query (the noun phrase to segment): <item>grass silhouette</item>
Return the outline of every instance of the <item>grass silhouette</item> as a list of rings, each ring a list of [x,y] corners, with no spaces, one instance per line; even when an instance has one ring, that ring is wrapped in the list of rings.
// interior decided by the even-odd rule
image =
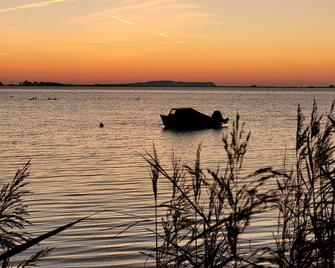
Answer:
[[[95,215],[103,211],[97,212],[51,230],[36,237],[33,237],[33,235],[25,230],[26,226],[31,224],[27,207],[24,202],[25,197],[31,193],[25,189],[27,185],[26,179],[29,175],[28,170],[30,166],[30,161],[22,168],[17,171],[12,181],[2,186],[0,193],[0,245],[1,249],[0,256],[0,263],[2,268],[16,267],[20,268],[27,267],[33,267],[37,265],[38,261],[50,254],[53,248],[45,248],[37,250],[35,254],[19,263],[16,261],[11,264],[11,258],[16,256],[30,248],[38,245],[42,241],[54,236]],[[118,237],[122,233],[136,225],[147,220],[140,220],[126,226],[119,226],[124,228],[124,229],[112,237],[114,238]]]
[[[158,208],[165,212],[161,222],[162,230],[159,234],[156,227],[156,243],[155,254],[157,267],[334,267],[335,217],[335,151],[334,136],[335,126],[334,103],[326,116],[320,115],[314,102],[310,121],[306,124],[302,109],[298,106],[296,136],[295,163],[290,170],[275,170],[271,167],[261,168],[248,175],[244,175],[243,166],[249,140],[251,134],[244,131],[245,125],[241,124],[239,115],[237,115],[230,133],[222,138],[226,157],[224,170],[212,170],[201,167],[201,145],[197,150],[195,163],[191,166],[181,166],[180,160],[173,158],[171,172],[162,166],[157,156],[156,147],[153,153],[145,156],[156,179],[165,180],[170,184],[169,200],[159,205]],[[265,213],[269,208],[278,213],[277,228],[273,233],[274,243],[271,247],[252,246],[247,249],[242,247],[241,238],[255,215]],[[276,179],[277,187],[271,190],[263,186],[271,179]],[[157,210],[157,193],[155,193],[155,207]],[[157,227],[158,221],[156,216],[155,224]],[[160,242],[157,247],[158,238]]]

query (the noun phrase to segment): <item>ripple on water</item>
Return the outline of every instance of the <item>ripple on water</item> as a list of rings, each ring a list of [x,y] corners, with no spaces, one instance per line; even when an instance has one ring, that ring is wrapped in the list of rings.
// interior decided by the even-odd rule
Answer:
[[[29,189],[33,192],[27,200],[34,225],[28,228],[36,235],[98,211],[102,212],[41,244],[56,248],[53,253],[41,263],[42,267],[64,267],[68,268],[99,267],[142,267],[147,259],[140,253],[154,246],[153,233],[147,230],[153,228],[152,221],[143,222],[115,237],[124,227],[138,221],[153,218],[151,187],[148,166],[140,155],[151,150],[153,141],[157,147],[161,161],[167,166],[170,162],[172,149],[177,156],[181,156],[183,164],[193,161],[198,144],[203,143],[202,159],[204,164],[216,169],[219,164],[223,168],[225,159],[221,138],[231,127],[236,111],[240,113],[242,121],[246,121],[246,128],[253,133],[247,155],[245,172],[266,166],[281,167],[285,153],[290,157],[294,143],[296,108],[299,103],[305,108],[310,108],[315,97],[321,111],[327,110],[333,97],[333,92],[303,92],[239,90],[191,90],[155,90],[65,89],[18,90],[5,88],[0,90],[0,171],[2,183],[9,180],[20,166],[28,160],[32,161]],[[159,114],[167,113],[172,107],[191,106],[209,114],[216,110],[220,110],[231,119],[229,127],[218,131],[174,132],[162,130]],[[271,212],[255,217],[243,238],[247,245],[250,238],[258,245],[270,245],[275,227],[275,216]],[[160,198],[165,198],[168,191],[167,183],[160,183]],[[57,102],[46,101],[49,96],[59,97]],[[33,102],[27,100],[35,95],[38,99]],[[99,129],[99,122],[104,122],[105,128]],[[270,182],[266,187],[273,188],[275,182]],[[153,266],[149,260],[147,266]]]

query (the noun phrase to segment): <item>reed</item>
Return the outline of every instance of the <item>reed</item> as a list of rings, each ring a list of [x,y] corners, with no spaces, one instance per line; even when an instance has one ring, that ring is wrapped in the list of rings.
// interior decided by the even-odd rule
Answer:
[[[36,266],[38,261],[49,255],[53,248],[45,248],[38,250],[35,254],[20,262],[11,263],[11,258],[16,256],[30,248],[38,245],[42,241],[51,237],[96,214],[87,216],[49,231],[39,236],[35,237],[30,233],[25,230],[26,226],[32,224],[29,220],[29,214],[25,202],[25,198],[30,192],[26,190],[27,182],[25,181],[29,174],[28,170],[30,166],[30,161],[22,169],[18,169],[12,181],[2,186],[0,193],[0,263],[2,268],[17,267],[21,268],[26,267],[31,267]]]
[[[260,169],[251,174],[243,174],[243,162],[247,149],[250,133],[244,132],[244,124],[240,124],[240,118],[237,114],[231,133],[223,137],[223,143],[227,158],[222,173],[219,168],[215,171],[203,168],[201,164],[201,145],[197,150],[195,162],[193,166],[182,166],[179,160],[173,158],[172,165],[172,174],[162,167],[156,156],[156,148],[153,155],[148,154],[146,158],[152,169],[159,173],[161,180],[167,180],[171,186],[169,201],[162,203],[160,207],[166,209],[166,214],[162,220],[162,232],[159,236],[162,243],[156,249],[159,253],[159,267],[221,267],[226,266],[239,267],[253,263],[257,263],[257,251],[253,250],[247,254],[241,247],[241,236],[245,231],[254,215],[263,212],[269,208],[271,203],[276,201],[276,194],[273,190],[264,192],[262,185],[277,174],[270,168]]]
[[[4,185],[3,186],[0,193],[0,245],[3,254],[14,249],[19,245],[24,244],[30,240],[32,235],[24,229],[26,226],[31,224],[28,218],[29,214],[27,210],[27,207],[24,202],[25,197],[31,193],[25,189],[27,184],[25,180],[29,175],[28,169],[30,165],[30,161],[22,168],[17,171],[12,181]],[[27,259],[18,264],[18,267],[27,267],[35,265],[38,260],[48,255],[51,249],[46,249],[39,250],[38,252]],[[9,256],[1,258],[3,268],[11,266]]]
[[[216,170],[204,169],[201,164],[201,145],[197,150],[195,162],[192,166],[183,166],[174,157],[172,163],[172,174],[163,167],[157,158],[157,153],[154,147],[154,155],[148,154],[146,158],[152,169],[159,173],[160,179],[169,182],[171,186],[169,201],[160,204],[160,208],[165,209],[165,215],[162,220],[162,231],[159,235],[161,243],[155,250],[159,252],[158,267],[291,267],[335,267],[335,162],[334,153],[335,111],[333,102],[329,112],[325,115],[320,114],[314,101],[309,122],[306,123],[305,116],[298,106],[295,154],[295,162],[290,169],[286,168],[286,158],[283,170],[275,170],[270,167],[259,169],[247,176],[243,169],[250,133],[244,131],[244,124],[240,124],[240,116],[236,116],[231,132],[223,137],[223,147],[226,153],[225,166]],[[273,232],[274,242],[271,247],[257,247],[253,245],[249,248],[243,247],[243,235],[255,215],[263,213],[270,208],[278,212],[276,231]],[[270,179],[277,181],[277,188],[266,192],[264,185]]]
[[[156,267],[157,267],[159,263],[158,250],[158,210],[157,204],[158,194],[158,186],[159,172],[156,168],[155,166],[152,166],[151,172],[152,188],[154,197],[155,215],[155,243],[156,253],[155,251],[156,257]],[[157,163],[159,161],[158,158],[156,150],[154,144],[153,145],[153,157]]]
[[[335,161],[334,157],[335,149],[334,139],[335,123],[334,102],[326,116],[319,114],[315,100],[310,118],[310,121],[306,123],[305,117],[299,105],[297,117],[296,147],[295,149],[296,161],[294,169],[289,171],[286,176],[277,182],[280,195],[277,205],[279,213],[278,222],[278,229],[275,236],[276,244],[276,249],[267,249],[271,256],[268,261],[281,267],[334,267],[335,217]]]

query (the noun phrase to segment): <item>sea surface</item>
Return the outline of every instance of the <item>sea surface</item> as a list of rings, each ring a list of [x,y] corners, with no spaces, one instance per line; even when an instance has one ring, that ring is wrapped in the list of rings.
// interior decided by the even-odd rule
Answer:
[[[28,190],[32,192],[26,199],[33,225],[27,228],[36,235],[96,212],[101,212],[41,244],[55,248],[51,255],[41,262],[41,267],[65,267],[70,268],[101,267],[151,267],[153,262],[144,255],[155,246],[152,221],[142,222],[123,232],[125,228],[139,221],[153,218],[153,201],[149,167],[141,155],[151,151],[154,143],[164,166],[169,167],[172,153],[181,158],[183,164],[192,164],[198,145],[202,144],[202,162],[204,167],[216,168],[223,165],[226,159],[222,143],[222,136],[231,130],[235,115],[239,113],[247,131],[251,131],[251,138],[246,156],[245,169],[252,171],[261,167],[272,166],[278,168],[282,167],[285,155],[290,155],[295,143],[296,113],[300,103],[308,119],[315,99],[321,112],[328,111],[335,96],[335,91],[319,88],[301,89],[191,88],[64,88],[11,88],[1,87],[0,92],[0,184],[8,183],[18,168],[31,161]],[[167,114],[173,107],[193,107],[209,115],[217,109],[230,118],[229,125],[219,130],[208,130],[189,132],[164,131],[159,114]],[[263,245],[271,244],[275,213],[268,213],[256,219],[250,235]],[[159,190],[163,197],[165,191],[163,182]],[[101,121],[106,127],[99,128]],[[275,186],[268,184],[269,190]]]

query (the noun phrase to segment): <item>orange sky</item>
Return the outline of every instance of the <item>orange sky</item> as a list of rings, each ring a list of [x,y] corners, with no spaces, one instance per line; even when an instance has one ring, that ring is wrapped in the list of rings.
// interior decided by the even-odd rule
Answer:
[[[23,80],[54,81],[76,83],[102,83],[125,82],[164,79],[205,81],[210,80],[220,84],[326,85],[335,84],[335,0],[205,0],[73,0],[0,0],[0,11],[1,38],[0,47],[0,81],[7,83],[16,83]]]

